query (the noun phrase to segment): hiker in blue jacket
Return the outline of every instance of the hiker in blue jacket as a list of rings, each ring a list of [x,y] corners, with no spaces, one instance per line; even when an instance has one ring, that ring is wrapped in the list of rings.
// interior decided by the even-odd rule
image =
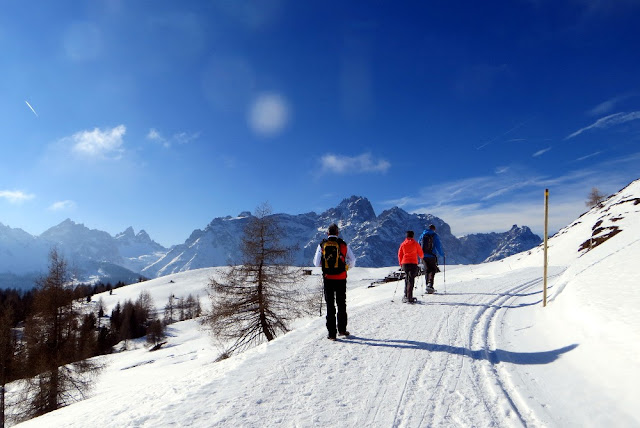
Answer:
[[[426,292],[430,294],[435,292],[434,286],[434,277],[436,273],[440,271],[438,267],[438,261],[436,253],[444,257],[445,253],[438,235],[436,229],[435,225],[431,224],[428,228],[423,231],[418,240],[424,252],[425,279],[426,285]]]

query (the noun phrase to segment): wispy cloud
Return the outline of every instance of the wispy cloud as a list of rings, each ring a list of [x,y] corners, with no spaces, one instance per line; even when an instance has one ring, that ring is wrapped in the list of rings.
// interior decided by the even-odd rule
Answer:
[[[495,136],[488,141],[481,145],[475,148],[478,150],[482,149],[487,146],[493,143],[497,140],[505,137],[523,126],[529,122],[532,118],[529,118],[517,124],[511,128],[504,132],[500,134]],[[515,138],[507,141],[510,142],[515,142],[526,141],[526,139],[522,138]]]
[[[590,110],[589,114],[593,116],[597,116],[609,113],[611,111],[622,101],[630,97],[632,95],[621,95],[623,96],[618,96],[605,101],[599,104],[595,107]]]
[[[627,113],[623,112],[610,115],[602,118],[598,120],[594,123],[586,127],[580,129],[571,134],[564,139],[567,140],[575,137],[587,131],[594,129],[604,129],[627,122],[640,119],[640,111],[634,111],[636,112]]]
[[[586,210],[584,203],[591,187],[596,186],[606,193],[614,193],[637,177],[637,169],[640,158],[640,153],[636,153],[583,168],[572,170],[560,176],[546,176],[514,165],[501,174],[472,177],[454,181],[437,183],[423,188],[417,194],[382,202],[384,209],[396,205],[410,212],[434,214],[444,220],[451,226],[453,234],[460,236],[472,233],[506,231],[514,224],[531,226],[535,233],[542,234],[543,210],[543,193],[546,188],[550,189],[550,231],[556,231],[570,223]]]
[[[88,158],[109,159],[120,159],[124,150],[122,149],[123,143],[123,137],[126,132],[126,128],[123,124],[113,128],[102,130],[96,128],[91,131],[81,131],[75,134],[70,137],[73,143],[72,152]]]
[[[0,198],[5,199],[10,203],[14,204],[18,204],[28,200],[33,199],[36,195],[26,193],[21,191],[9,190],[0,190]]]
[[[49,205],[48,210],[53,211],[64,211],[73,209],[76,207],[76,203],[74,201],[68,200],[63,200],[65,201],[60,201],[53,203],[50,207]]]
[[[547,148],[539,150],[540,151],[535,152],[532,156],[533,157],[538,157],[551,150],[551,147],[547,147]]]
[[[35,110],[28,101],[25,100],[26,105],[27,105],[32,112],[33,112],[36,117],[39,117]]]
[[[323,172],[332,172],[340,174],[353,174],[379,172],[385,172],[390,168],[391,164],[387,161],[383,159],[374,159],[370,153],[365,153],[354,157],[331,154],[326,155],[321,158],[321,168]]]
[[[596,151],[596,152],[580,157],[575,160],[576,161],[582,161],[592,157],[594,157],[602,153],[601,151]]]
[[[161,144],[164,148],[170,148],[174,144],[186,144],[200,137],[200,132],[192,133],[182,132],[174,134],[170,137],[166,137],[157,130],[155,128],[151,128],[147,134],[146,138],[151,141]]]

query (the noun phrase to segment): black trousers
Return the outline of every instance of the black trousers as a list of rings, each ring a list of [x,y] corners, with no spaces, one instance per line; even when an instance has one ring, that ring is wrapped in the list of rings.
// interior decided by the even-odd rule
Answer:
[[[347,325],[346,294],[346,279],[330,279],[324,278],[324,294],[327,308],[326,323],[327,330],[330,337],[336,337],[337,332],[345,332]],[[336,312],[336,305],[337,307],[337,315]]]
[[[405,273],[405,290],[404,295],[407,299],[411,300],[413,297],[413,291],[416,277],[419,271],[417,264],[403,264],[402,267]]]
[[[431,257],[424,257],[424,262],[426,271],[425,272],[425,278],[426,286],[429,287],[429,286],[433,287],[435,274],[440,271],[438,267],[437,260],[437,256]]]

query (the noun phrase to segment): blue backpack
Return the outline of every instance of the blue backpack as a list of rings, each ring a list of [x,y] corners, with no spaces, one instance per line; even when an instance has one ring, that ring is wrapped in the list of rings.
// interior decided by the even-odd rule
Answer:
[[[429,254],[435,256],[435,253],[433,251],[435,234],[428,233],[424,235],[421,245],[422,245],[422,248],[425,255]]]

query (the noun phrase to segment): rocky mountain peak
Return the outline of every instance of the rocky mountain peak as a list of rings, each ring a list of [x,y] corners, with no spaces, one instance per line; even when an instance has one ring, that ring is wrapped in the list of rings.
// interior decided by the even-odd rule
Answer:
[[[354,224],[375,220],[376,216],[370,201],[366,198],[354,195],[349,198],[345,199],[336,207],[328,210],[321,216],[326,219],[343,225]]]
[[[133,227],[130,226],[124,231],[120,233],[115,236],[115,239],[134,239],[135,237],[135,233]]]

